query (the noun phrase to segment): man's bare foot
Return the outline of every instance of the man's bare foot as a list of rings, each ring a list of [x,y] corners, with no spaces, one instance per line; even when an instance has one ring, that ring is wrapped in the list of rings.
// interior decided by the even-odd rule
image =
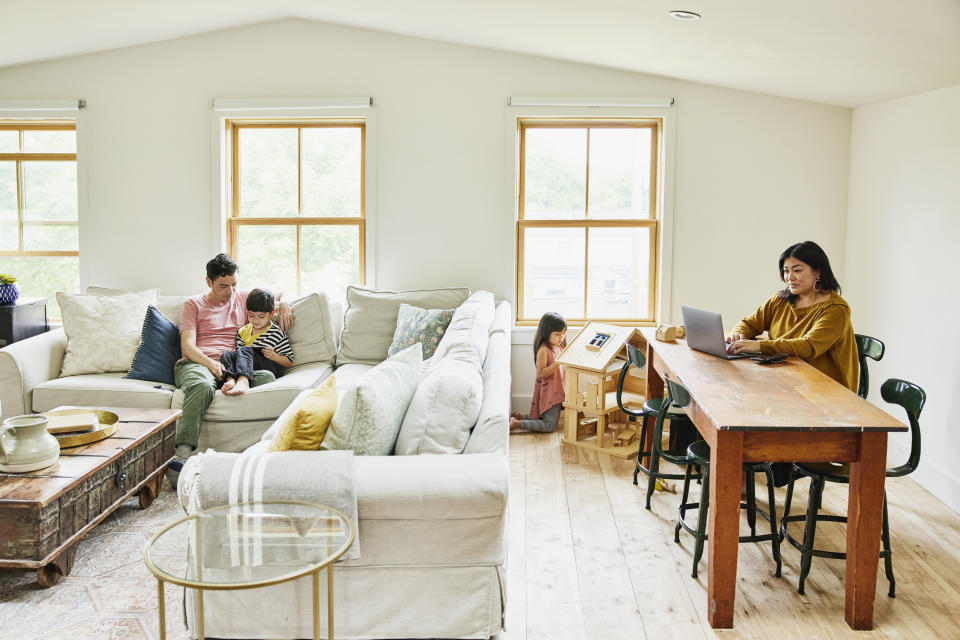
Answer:
[[[516,418],[511,417],[509,421],[509,428],[511,432],[514,431],[522,430],[522,424],[520,420]]]
[[[228,392],[224,392],[228,395],[240,395],[250,390],[249,381],[245,376],[241,376],[237,381],[235,385]]]
[[[232,378],[227,378],[223,384],[221,389],[224,394],[228,394],[235,385],[237,381]]]

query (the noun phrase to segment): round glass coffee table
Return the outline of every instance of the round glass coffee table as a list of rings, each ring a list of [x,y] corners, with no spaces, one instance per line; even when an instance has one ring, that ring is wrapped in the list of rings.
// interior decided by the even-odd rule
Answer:
[[[351,521],[338,510],[317,504],[295,501],[271,501],[222,506],[199,512],[169,524],[148,542],[144,555],[146,565],[158,580],[160,639],[165,640],[164,582],[168,582],[196,590],[197,637],[204,638],[203,591],[208,590],[235,590],[269,586],[312,575],[313,638],[319,640],[319,576],[322,569],[327,568],[327,604],[328,638],[333,638],[333,565],[348,549],[354,541],[355,533]],[[168,553],[186,547],[186,564],[182,555]]]

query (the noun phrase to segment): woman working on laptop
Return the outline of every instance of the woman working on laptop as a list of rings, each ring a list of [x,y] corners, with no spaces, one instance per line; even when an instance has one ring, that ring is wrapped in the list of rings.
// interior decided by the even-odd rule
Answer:
[[[840,296],[840,286],[832,272],[828,258],[822,248],[812,241],[806,241],[790,246],[779,257],[780,277],[788,286],[767,301],[751,315],[742,319],[734,328],[729,340],[731,353],[788,353],[799,357],[856,393],[859,375],[857,351],[849,306]],[[766,340],[753,340],[765,330],[770,338]]]
[[[849,306],[839,295],[841,288],[832,271],[828,258],[822,248],[811,240],[789,246],[779,257],[780,276],[787,286],[768,300],[751,315],[744,318],[735,326],[728,340],[730,353],[788,353],[798,357],[856,393],[859,373],[857,350]],[[786,482],[785,470],[775,469],[779,487]],[[753,339],[764,331],[768,332],[768,339],[758,340]]]

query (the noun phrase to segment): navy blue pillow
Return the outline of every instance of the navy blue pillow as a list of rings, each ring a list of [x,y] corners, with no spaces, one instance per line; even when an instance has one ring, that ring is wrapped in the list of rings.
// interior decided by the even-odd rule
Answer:
[[[180,335],[178,326],[165,317],[156,307],[151,305],[147,308],[141,335],[141,341],[136,352],[129,372],[123,378],[160,382],[175,385],[173,373],[174,364],[181,358]]]

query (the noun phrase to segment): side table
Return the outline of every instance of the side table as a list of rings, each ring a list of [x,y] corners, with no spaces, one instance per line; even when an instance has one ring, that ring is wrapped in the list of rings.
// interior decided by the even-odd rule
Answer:
[[[353,544],[355,534],[352,523],[338,510],[312,503],[296,501],[270,501],[221,506],[198,512],[168,524],[148,542],[144,555],[145,564],[158,580],[160,640],[166,639],[164,581],[197,590],[196,637],[204,638],[203,591],[208,590],[237,590],[275,585],[310,575],[312,579],[313,639],[320,640],[319,573],[327,568],[327,606],[328,638],[334,638],[333,597],[333,565]],[[187,563],[185,570],[180,557],[157,551],[184,545]]]
[[[0,305],[0,348],[17,341],[25,339],[49,330],[46,308],[46,298],[20,298],[12,305]]]

